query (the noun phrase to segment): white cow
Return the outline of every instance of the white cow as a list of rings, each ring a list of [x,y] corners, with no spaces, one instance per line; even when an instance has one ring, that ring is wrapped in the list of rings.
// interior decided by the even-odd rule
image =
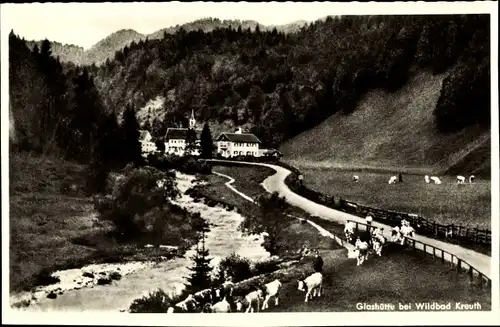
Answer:
[[[378,256],[381,256],[382,249],[384,244],[386,243],[386,239],[385,238],[381,233],[378,233],[374,235],[372,240],[373,248],[375,252]]]
[[[359,266],[365,261],[368,259],[368,249],[369,247],[368,242],[364,241],[361,241],[359,238],[356,240],[355,247],[357,251],[358,249],[357,266]]]
[[[391,233],[391,238],[392,242],[400,242],[401,240],[401,234],[400,227],[398,226],[396,226],[392,228]]]
[[[405,242],[407,237],[413,237],[415,232],[414,228],[409,225],[410,224],[406,224],[401,227],[401,233],[402,237],[401,241],[401,245],[404,245]]]
[[[395,184],[397,181],[397,176],[391,176],[388,182],[388,184]]]
[[[457,184],[464,184],[465,182],[465,177],[460,175],[458,175],[457,178]]]
[[[473,183],[473,182],[475,178],[474,174],[473,176],[472,174],[469,178],[469,183]]]
[[[258,312],[260,308],[260,301],[262,300],[263,296],[263,291],[259,289],[259,290],[254,291],[247,294],[243,300],[237,300],[236,305],[237,311],[241,311],[243,309],[244,305],[247,306],[246,313],[252,312],[253,314],[254,310],[254,307],[256,307]]]
[[[345,225],[344,231],[346,239],[349,242],[351,242],[354,234],[355,228],[355,223],[351,221],[347,221]]]
[[[353,175],[352,177],[352,181],[357,182],[359,181],[359,176],[357,175]]]
[[[178,303],[173,307],[169,307],[169,308],[166,313],[173,313],[177,311],[184,312],[194,312],[198,304],[196,300],[194,298],[192,294],[189,294],[187,298],[184,300]]]
[[[430,178],[434,183],[435,184],[441,184],[441,180],[437,177],[435,176],[431,176]]]
[[[225,298],[221,301],[214,304],[211,308],[211,312],[214,313],[230,313],[231,311],[230,305],[226,299],[226,297],[223,297]]]
[[[298,290],[306,292],[305,301],[303,302],[308,302],[309,297],[313,298],[315,296],[319,297],[321,296],[322,284],[323,278],[321,273],[320,272],[316,272],[307,277],[308,278],[298,280]]]
[[[424,179],[425,177],[425,181],[428,185],[430,183],[430,179],[428,175],[425,175]]]
[[[268,283],[264,285],[264,290],[265,298],[263,302],[262,310],[264,310],[268,307],[268,303],[271,297],[275,296],[275,306],[277,306],[279,302],[279,293],[282,287],[282,286],[281,282],[277,279],[272,282]]]

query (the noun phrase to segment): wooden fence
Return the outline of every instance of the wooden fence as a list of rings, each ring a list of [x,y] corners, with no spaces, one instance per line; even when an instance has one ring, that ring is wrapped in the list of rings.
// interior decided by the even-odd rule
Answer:
[[[437,239],[441,239],[449,241],[455,241],[460,244],[475,244],[491,246],[491,230],[482,230],[478,228],[468,228],[464,226],[451,224],[449,225],[444,225],[433,222],[415,214],[398,212],[387,210],[383,210],[361,205],[351,201],[339,199],[339,208],[344,211],[364,218],[370,212],[374,220],[384,223],[391,226],[400,225],[402,219],[408,220],[418,234]]]
[[[436,259],[439,259],[442,263],[449,262],[453,265],[458,273],[467,273],[471,282],[478,281],[481,288],[485,287],[487,288],[491,287],[491,279],[482,273],[467,262],[453,254],[430,244],[416,240],[410,237],[406,237],[407,246],[415,251],[420,250]],[[376,228],[376,227],[362,223],[350,220],[346,220],[355,224],[357,231],[360,225],[365,226],[365,230],[371,230]]]

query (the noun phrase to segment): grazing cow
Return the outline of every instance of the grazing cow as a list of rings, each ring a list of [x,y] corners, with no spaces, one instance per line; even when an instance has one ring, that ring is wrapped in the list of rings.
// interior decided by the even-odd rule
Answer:
[[[425,177],[425,181],[428,185],[430,183],[430,179],[428,175],[425,175],[424,179]]]
[[[208,303],[211,303],[212,301],[212,290],[210,289],[207,289],[196,292],[194,295],[194,299],[202,306],[203,306]]]
[[[379,233],[374,234],[373,238],[372,239],[373,248],[375,252],[378,256],[381,256],[381,254],[383,246],[386,242],[386,238],[383,236],[382,231]]]
[[[265,296],[265,298],[263,302],[262,310],[264,310],[268,307],[268,303],[271,297],[275,296],[275,306],[277,306],[279,302],[279,293],[282,287],[282,286],[281,282],[277,279],[273,281],[264,285],[263,289]]]
[[[435,184],[441,184],[441,180],[437,177],[435,176],[431,176],[430,178],[434,183]]]
[[[218,302],[211,307],[211,312],[216,313],[230,313],[231,311],[230,305],[225,296],[222,301]]]
[[[472,174],[469,178],[469,183],[473,183],[475,178],[474,174],[473,176]]]
[[[457,184],[464,184],[465,182],[465,177],[463,176],[458,175],[457,178]]]
[[[392,228],[391,233],[391,241],[394,242],[400,242],[401,240],[401,234],[400,227],[398,226],[396,226]]]
[[[397,180],[397,176],[391,176],[388,182],[388,184],[396,184]]]
[[[247,294],[244,298],[238,299],[235,301],[236,305],[236,311],[242,311],[245,307],[247,308],[245,312],[246,313],[252,312],[251,313],[255,312],[254,308],[256,308],[258,312],[260,308],[260,303],[263,297],[263,292],[260,288]]]
[[[234,288],[234,284],[230,281],[225,281],[220,287],[216,288],[212,288],[212,298],[213,302],[222,300],[225,296],[232,297],[233,292]]]
[[[360,266],[362,263],[368,259],[368,250],[369,246],[368,242],[364,241],[361,241],[359,237],[358,237],[356,241],[355,246],[358,251],[357,264],[357,266]]]
[[[178,303],[173,307],[169,307],[169,312],[171,308],[173,312],[194,312],[196,309],[198,305],[197,301],[194,298],[192,294],[189,294],[187,298],[184,300]]]
[[[352,242],[355,229],[355,223],[351,221],[347,221],[345,225],[344,231],[346,239],[348,242]]]
[[[359,181],[359,176],[357,175],[353,175],[352,180],[352,181],[357,182]]]
[[[305,298],[304,302],[308,302],[309,297],[313,298],[315,296],[319,297],[321,296],[323,276],[320,272],[317,272],[312,274],[308,277],[304,279],[299,279],[298,282],[298,290],[306,292]]]
[[[371,242],[372,236],[372,234],[367,230],[365,231],[357,230],[354,234],[353,236],[355,240],[360,239],[360,241],[368,243],[369,246],[371,246],[372,240]]]
[[[409,222],[401,227],[401,233],[402,237],[401,241],[401,245],[404,245],[407,237],[413,237],[414,235],[414,228],[409,225]]]

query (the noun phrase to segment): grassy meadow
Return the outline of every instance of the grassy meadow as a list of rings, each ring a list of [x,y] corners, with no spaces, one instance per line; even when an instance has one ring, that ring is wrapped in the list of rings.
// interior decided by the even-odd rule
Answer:
[[[473,228],[477,227],[481,229],[491,229],[491,184],[490,180],[476,179],[473,184],[457,185],[454,176],[440,176],[442,185],[426,184],[423,175],[403,174],[403,183],[389,185],[388,181],[391,175],[397,175],[397,173],[370,171],[354,171],[342,169],[305,168],[298,167],[304,175],[304,182],[307,187],[331,196],[335,196],[336,201],[341,198],[377,208],[418,214],[429,220],[444,224],[459,224]],[[352,174],[359,175],[359,183],[352,182]]]

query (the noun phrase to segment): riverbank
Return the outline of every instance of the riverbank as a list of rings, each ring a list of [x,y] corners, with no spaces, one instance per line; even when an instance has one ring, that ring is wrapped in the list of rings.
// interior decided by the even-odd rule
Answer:
[[[185,278],[189,273],[188,268],[192,263],[189,257],[195,253],[192,247],[182,256],[163,261],[133,262],[126,264],[87,266],[77,269],[56,272],[52,275],[61,277],[61,282],[48,286],[36,288],[33,292],[27,292],[22,299],[19,294],[12,296],[11,300],[16,299],[18,303],[23,300],[18,306],[31,311],[81,311],[85,310],[100,311],[115,311],[126,310],[134,299],[160,288],[169,293],[179,294],[184,286]],[[197,213],[209,223],[211,230],[206,236],[206,246],[210,249],[211,265],[216,265],[223,258],[234,252],[242,256],[249,257],[253,260],[260,260],[270,255],[260,246],[262,239],[256,236],[244,236],[237,230],[244,217],[233,210],[227,210],[219,206],[209,206],[200,201],[195,201],[184,192],[198,183],[195,177],[177,173],[176,179],[181,195],[174,203],[192,214]],[[118,271],[127,272],[121,274],[121,278],[99,286],[98,278],[105,278]],[[144,248],[144,250],[160,252],[165,249],[156,248]],[[57,296],[52,299],[45,297],[53,291]],[[83,276],[86,271],[93,274],[94,278]],[[35,301],[32,297],[38,297]]]
[[[195,233],[189,231],[184,210],[175,210],[168,215],[168,219],[180,221],[176,228],[182,231],[181,237],[171,237],[165,242],[157,242],[157,235],[142,234],[124,241],[116,231],[113,224],[99,219],[92,200],[83,191],[86,173],[85,166],[53,157],[45,157],[24,153],[10,153],[10,217],[9,221],[10,243],[9,288],[11,293],[28,292],[36,287],[49,285],[57,283],[57,277],[52,276],[53,272],[71,269],[78,269],[87,265],[116,263],[161,261],[174,256],[163,249],[158,248],[158,243],[178,247],[180,256],[195,243]],[[144,248],[145,244],[155,244],[155,248]]]

